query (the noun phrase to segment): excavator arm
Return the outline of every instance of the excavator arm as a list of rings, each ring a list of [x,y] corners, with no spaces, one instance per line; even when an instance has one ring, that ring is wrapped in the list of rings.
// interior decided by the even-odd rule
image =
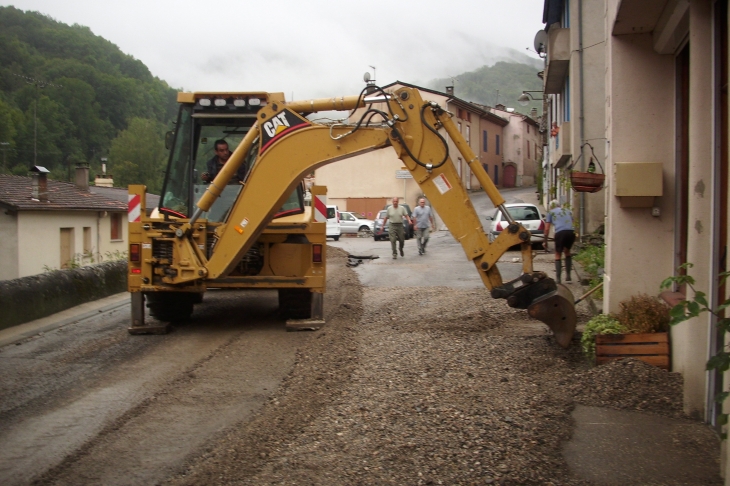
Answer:
[[[511,307],[527,309],[531,316],[547,324],[553,331],[559,344],[567,348],[573,336],[576,318],[572,295],[569,290],[533,268],[530,233],[513,219],[504,207],[505,201],[447,112],[436,103],[424,101],[418,90],[405,87],[391,93],[380,92],[380,96],[358,96],[302,102],[274,102],[261,109],[254,125],[200,200],[190,221],[179,225],[175,232],[177,251],[185,257],[186,269],[167,279],[170,284],[187,282],[202,278],[215,279],[226,275],[257,239],[288,195],[304,175],[323,165],[389,146],[393,148],[474,265],[484,284],[495,298],[504,298]],[[210,207],[251,150],[258,150],[258,157],[226,222],[217,229],[218,242],[209,261],[191,238],[196,220]],[[439,129],[447,133],[496,207],[500,209],[509,225],[491,244],[450,157],[447,143]],[[303,114],[329,110],[353,110],[365,107],[359,122],[354,125],[321,125],[306,119]],[[503,282],[496,263],[507,249],[520,244],[523,264],[522,275],[513,281]],[[370,108],[374,102],[383,104],[385,109]]]

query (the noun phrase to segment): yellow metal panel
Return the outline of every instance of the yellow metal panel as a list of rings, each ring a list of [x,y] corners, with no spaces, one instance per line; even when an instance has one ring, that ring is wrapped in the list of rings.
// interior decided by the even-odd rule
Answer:
[[[194,93],[178,92],[177,97],[177,102],[180,103],[194,103],[195,101]]]
[[[311,246],[304,244],[291,244],[284,243],[280,244],[272,244],[269,250],[269,265],[272,270],[274,275],[292,277],[304,275],[311,259]]]
[[[662,166],[662,162],[617,162],[614,166],[614,196],[620,196],[637,197],[641,196],[646,197],[654,197],[663,195]]]

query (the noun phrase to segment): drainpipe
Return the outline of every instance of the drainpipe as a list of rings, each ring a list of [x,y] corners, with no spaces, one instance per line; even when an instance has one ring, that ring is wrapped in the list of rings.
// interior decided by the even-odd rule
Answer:
[[[578,25],[579,47],[579,57],[580,69],[579,73],[580,107],[580,133],[581,143],[580,150],[582,156],[583,148],[585,141],[584,114],[584,78],[583,37],[583,29],[582,0],[578,0]],[[585,231],[585,193],[581,192],[579,197],[580,201],[579,215],[580,227],[580,232],[579,236],[582,242]],[[585,172],[585,157],[582,157],[580,170]]]

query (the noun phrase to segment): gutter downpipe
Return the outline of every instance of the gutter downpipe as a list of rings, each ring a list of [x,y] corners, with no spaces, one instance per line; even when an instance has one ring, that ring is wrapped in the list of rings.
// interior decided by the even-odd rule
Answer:
[[[578,24],[580,71],[579,70],[580,98],[580,131],[581,143],[580,150],[582,155],[583,148],[585,143],[584,112],[584,69],[583,46],[583,31],[582,24],[583,20],[582,9],[582,0],[578,0]],[[585,192],[580,192],[580,202],[579,215],[580,227],[579,236],[581,242],[585,233]],[[580,170],[585,172],[585,157],[581,157],[581,165]]]

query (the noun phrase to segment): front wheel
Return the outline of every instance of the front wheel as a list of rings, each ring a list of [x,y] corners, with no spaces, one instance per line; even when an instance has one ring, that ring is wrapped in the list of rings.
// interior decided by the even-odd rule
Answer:
[[[334,241],[338,241],[340,237],[338,234],[337,236],[333,236],[333,239]]]

